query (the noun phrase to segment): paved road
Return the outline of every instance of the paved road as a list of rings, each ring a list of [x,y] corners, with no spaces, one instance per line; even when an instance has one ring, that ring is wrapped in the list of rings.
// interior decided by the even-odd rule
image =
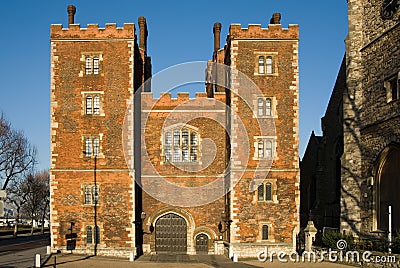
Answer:
[[[40,235],[29,236],[31,235],[26,235],[20,236],[16,238],[12,237],[0,238],[0,255],[4,255],[6,253],[14,252],[23,250],[32,249],[40,247],[49,245],[50,243],[50,238],[49,234],[38,234]]]
[[[166,268],[176,268],[180,267],[189,268],[208,268],[212,267],[225,268],[255,268],[259,267],[276,268],[292,267],[295,268],[349,268],[349,266],[342,265],[331,263],[291,263],[267,262],[263,263],[256,260],[234,263],[223,256],[209,255],[161,255],[143,256],[134,262],[129,262],[128,259],[122,259],[110,258],[99,256],[87,256],[71,254],[53,254],[44,267],[51,267],[56,257],[57,267],[66,268],[128,268],[132,267],[145,268],[155,268],[159,267]]]
[[[24,235],[16,238],[12,237],[0,237],[0,268],[22,268],[33,267],[35,259],[35,254],[40,254],[44,260],[46,257],[46,246],[50,244],[49,237],[49,233],[44,235],[36,235],[32,236],[28,235]]]
[[[301,268],[331,268],[348,267],[348,266],[329,263],[291,263],[267,262],[263,263],[256,260],[246,261],[235,263],[223,256],[209,255],[149,255],[143,256],[134,262],[130,262],[126,259],[109,258],[100,256],[87,256],[72,254],[54,254],[50,256],[46,255],[46,246],[49,245],[49,234],[45,235],[27,236],[16,238],[10,238],[8,239],[0,238],[0,268],[23,268],[34,267],[35,254],[40,254],[42,259],[41,263],[46,265],[42,267],[53,267],[54,261],[57,263],[57,267],[68,268],[73,268],[77,267],[88,268],[92,267],[99,268],[123,268],[134,267],[153,268],[157,267],[168,268],[183,267],[204,268],[208,267],[229,268],[253,268],[257,267],[280,268],[286,267]]]

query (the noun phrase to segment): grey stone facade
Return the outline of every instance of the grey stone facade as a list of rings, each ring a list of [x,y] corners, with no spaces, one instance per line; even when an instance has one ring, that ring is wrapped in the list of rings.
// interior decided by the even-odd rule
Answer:
[[[400,230],[400,210],[397,205],[400,188],[400,171],[400,115],[400,51],[399,47],[400,33],[400,13],[398,9],[392,18],[382,18],[381,9],[390,2],[374,0],[348,0],[348,13],[349,29],[346,41],[346,55],[340,71],[325,115],[322,120],[323,137],[312,135],[301,164],[301,187],[302,197],[301,211],[302,227],[311,218],[318,229],[337,226],[327,224],[326,215],[327,208],[332,211],[340,211],[340,224],[336,222],[342,233],[350,233],[356,236],[385,235],[388,231],[388,206],[392,206],[393,232]],[[334,187],[339,187],[340,196],[334,196]]]
[[[399,125],[400,105],[399,100],[388,100],[388,89],[385,81],[392,76],[398,77],[400,65],[400,56],[399,41],[400,35],[399,10],[395,13],[392,19],[382,19],[381,12],[383,1],[348,0],[349,33],[346,42],[347,85],[349,89],[343,93],[343,112],[344,152],[342,158],[341,226],[341,231],[350,232],[358,236],[366,235],[378,230],[380,183],[378,167],[383,164],[382,154],[388,147],[400,142],[400,132]],[[398,172],[396,178],[400,177]]]

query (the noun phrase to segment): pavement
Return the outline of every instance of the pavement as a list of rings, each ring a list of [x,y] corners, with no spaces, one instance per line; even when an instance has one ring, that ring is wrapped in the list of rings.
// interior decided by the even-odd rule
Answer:
[[[77,267],[88,268],[92,267],[101,268],[114,268],[137,267],[149,268],[158,267],[167,268],[184,267],[203,268],[208,267],[231,268],[244,268],[265,267],[280,268],[284,267],[303,268],[331,268],[350,267],[345,265],[330,263],[329,262],[317,263],[299,262],[301,263],[281,263],[277,261],[269,262],[261,262],[257,260],[246,260],[235,263],[223,256],[213,255],[170,255],[166,254],[154,255],[147,255],[143,256],[131,263],[128,259],[115,258],[100,256],[88,256],[73,254],[53,254],[42,261],[42,267],[58,267],[73,268]]]

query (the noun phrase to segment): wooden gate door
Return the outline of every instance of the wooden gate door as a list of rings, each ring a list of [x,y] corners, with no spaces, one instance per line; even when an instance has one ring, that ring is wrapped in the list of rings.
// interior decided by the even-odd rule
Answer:
[[[173,213],[169,213],[159,218],[156,222],[155,230],[156,242],[156,252],[159,253],[165,252],[172,253],[187,253],[187,228],[186,221],[181,217]]]
[[[208,236],[204,234],[200,234],[196,236],[196,253],[199,254],[208,254]]]

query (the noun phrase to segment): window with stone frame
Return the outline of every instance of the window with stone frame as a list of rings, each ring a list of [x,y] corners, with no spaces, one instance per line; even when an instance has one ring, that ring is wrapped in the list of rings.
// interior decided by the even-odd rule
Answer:
[[[93,226],[88,225],[87,227],[86,225],[86,244],[99,244],[100,242],[100,230],[99,226],[96,226],[96,228]]]
[[[97,205],[99,201],[99,186],[97,185],[85,185],[84,188],[84,204],[87,205]]]
[[[262,160],[271,160],[274,158],[275,150],[275,140],[270,138],[263,138],[259,137],[261,138],[256,138],[255,147],[256,145],[255,152],[255,159]]]
[[[84,140],[84,145],[83,151],[85,156],[88,157],[98,157],[100,153],[100,137],[98,136],[87,136],[83,138]]]
[[[85,114],[88,115],[100,115],[100,95],[98,94],[85,94]]]
[[[267,225],[263,225],[262,228],[262,240],[268,240],[269,238],[269,226]]]
[[[265,72],[265,57],[263,56],[259,56],[258,59],[258,73],[260,74],[264,74]]]
[[[180,126],[175,128],[171,128],[164,132],[163,137],[163,154],[164,162],[183,163],[198,162],[199,144],[199,132],[190,127]]]
[[[100,71],[100,59],[98,55],[86,55],[85,58],[85,75],[98,75]]]
[[[273,184],[270,182],[267,182],[259,184],[257,192],[258,200],[259,201],[273,201]]]
[[[256,52],[256,58],[255,75],[275,75],[277,74],[276,70],[276,66],[277,66],[275,61],[276,57],[275,57],[277,53],[271,52]]]
[[[269,97],[260,97],[258,98],[257,99],[257,117],[269,117],[273,116],[274,107],[273,106],[273,99]]]
[[[389,77],[384,80],[384,87],[386,91],[387,98],[387,102],[395,101],[399,99],[400,99],[400,72],[398,72],[398,73]]]

